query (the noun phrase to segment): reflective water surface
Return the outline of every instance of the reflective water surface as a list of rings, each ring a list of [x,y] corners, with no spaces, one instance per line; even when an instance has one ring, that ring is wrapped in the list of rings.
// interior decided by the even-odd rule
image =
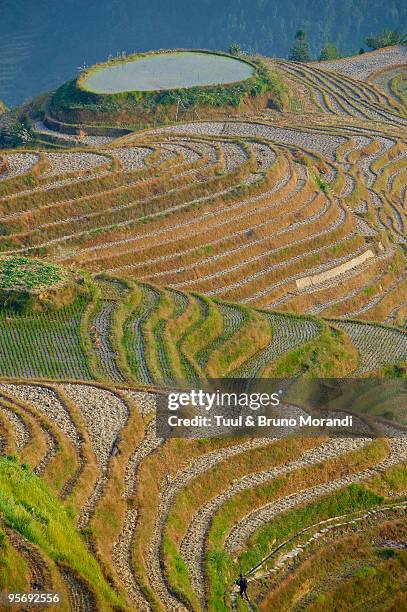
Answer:
[[[179,52],[153,55],[140,59],[119,63],[96,70],[90,74],[83,84],[85,88],[97,93],[114,93],[126,91],[152,91],[203,85],[223,84],[243,80],[251,76],[254,71],[253,67],[246,62],[233,58],[209,54],[192,52]]]

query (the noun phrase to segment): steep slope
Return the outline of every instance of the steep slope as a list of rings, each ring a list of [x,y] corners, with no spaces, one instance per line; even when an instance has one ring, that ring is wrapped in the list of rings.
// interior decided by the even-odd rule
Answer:
[[[290,562],[299,560],[298,581],[307,569],[307,556],[316,554],[317,563],[331,576],[333,588],[342,589],[342,578],[334,568],[327,567],[323,556],[334,538],[345,538],[348,525],[354,539],[343,545],[343,554],[335,557],[335,563],[347,568],[354,558],[372,559],[372,544],[396,551],[406,523],[390,529],[388,521],[404,517],[406,442],[403,432],[383,426],[383,434],[393,436],[388,441],[365,438],[280,438],[183,440],[162,440],[155,435],[155,396],[150,393],[77,383],[49,384],[7,383],[0,386],[1,422],[8,423],[7,438],[1,427],[0,436],[20,457],[0,457],[2,540],[0,558],[7,571],[1,575],[5,587],[13,589],[35,583],[64,594],[73,610],[82,610],[85,602],[95,610],[132,609],[190,609],[197,610],[236,609],[237,601],[232,585],[239,568],[250,575],[250,595],[258,602],[288,597],[298,580],[286,587],[283,582]],[[359,596],[363,601],[373,589],[369,582],[359,583]],[[400,572],[393,574],[392,594],[404,585]],[[320,594],[319,571],[308,597]],[[11,563],[18,563],[22,574],[13,573]]]
[[[312,377],[405,376],[407,358],[405,249],[406,245],[406,119],[401,102],[376,83],[358,80],[359,58],[350,77],[329,66],[266,59],[287,85],[287,114],[269,108],[235,120],[189,121],[123,136],[61,131],[36,123],[37,143],[31,150],[2,151],[3,172],[0,176],[0,253],[8,257],[34,257],[80,270],[90,290],[63,308],[26,314],[2,307],[0,319],[0,455],[0,556],[2,589],[27,590],[37,583],[44,589],[61,591],[71,610],[245,610],[234,584],[240,570],[248,574],[252,608],[294,610],[335,610],[335,599],[365,607],[379,602],[399,610],[405,606],[405,508],[407,447],[404,427],[395,424],[394,411],[405,408],[382,402],[377,430],[366,421],[363,437],[161,439],[156,432],[156,389],[180,381],[192,386],[207,377],[299,377],[300,382]]]
[[[345,321],[258,310],[209,298],[203,295],[158,288],[153,285],[130,282],[119,278],[104,276],[96,281],[94,297],[80,297],[70,305],[48,313],[19,314],[8,310],[0,314],[0,375],[12,378],[97,380],[120,384],[164,385],[186,380],[191,382],[208,377],[217,378],[226,376],[252,378],[265,375],[290,376],[307,371],[307,376],[340,376],[374,371],[383,366],[400,364],[407,360],[407,333],[401,329],[351,320]]]

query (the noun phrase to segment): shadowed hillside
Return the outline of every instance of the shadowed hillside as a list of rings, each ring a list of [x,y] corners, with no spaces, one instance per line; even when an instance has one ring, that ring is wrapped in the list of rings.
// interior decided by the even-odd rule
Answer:
[[[75,75],[78,67],[104,60],[110,54],[176,47],[218,49],[226,51],[234,41],[251,53],[282,57],[287,57],[297,30],[302,27],[308,30],[312,56],[316,59],[326,42],[333,42],[343,54],[356,53],[364,43],[365,38],[386,29],[406,31],[407,17],[405,3],[401,0],[359,0],[345,3],[338,0],[289,0],[285,2],[273,2],[269,0],[224,0],[220,3],[213,0],[204,0],[199,3],[186,0],[177,0],[170,4],[161,0],[138,1],[116,0],[109,2],[70,0],[56,8],[53,0],[2,0],[2,18],[0,24],[0,62],[3,67],[0,78],[0,96],[9,105],[20,104],[38,93],[55,88]]]

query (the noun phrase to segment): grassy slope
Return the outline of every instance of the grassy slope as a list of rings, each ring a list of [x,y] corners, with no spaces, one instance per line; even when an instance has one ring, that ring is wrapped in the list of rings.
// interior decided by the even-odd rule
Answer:
[[[406,573],[407,551],[383,548],[374,546],[374,541],[389,537],[401,541],[405,538],[405,522],[399,519],[375,526],[368,526],[361,532],[337,538],[334,544],[336,553],[332,556],[332,543],[318,548],[311,556],[261,603],[259,610],[277,609],[283,611],[291,610],[293,600],[300,606],[303,601],[308,603],[307,610],[314,612],[330,612],[338,609],[337,604],[341,602],[341,609],[359,610],[367,606],[375,610],[404,610],[407,601],[406,592]]]
[[[96,560],[88,551],[84,541],[74,525],[74,517],[71,509],[63,506],[50,492],[44,482],[11,458],[0,457],[0,512],[6,524],[20,533],[30,542],[35,544],[55,561],[66,564],[76,570],[93,588],[100,601],[101,609],[108,609],[112,606],[121,605],[121,601],[104,579],[101,569]]]
[[[365,468],[386,456],[383,444],[377,440],[366,449],[351,452],[339,458],[329,460],[325,463],[298,470],[295,474],[290,474],[274,479],[271,483],[243,491],[224,504],[214,518],[208,534],[208,543],[207,548],[208,554],[206,564],[210,588],[209,593],[209,609],[214,610],[227,610],[224,606],[224,598],[227,588],[236,572],[235,566],[230,556],[223,550],[224,538],[233,526],[237,522],[254,509],[291,493],[323,482],[335,477],[340,471],[351,473]]]
[[[325,325],[322,334],[315,339],[303,346],[276,360],[265,370],[265,376],[280,378],[302,375],[309,377],[342,377],[357,367],[358,359],[357,351],[345,334]]]
[[[27,564],[23,557],[19,554],[15,548],[10,545],[6,532],[0,528],[0,591],[7,592],[25,592],[29,591],[28,577],[29,575],[29,569]]]

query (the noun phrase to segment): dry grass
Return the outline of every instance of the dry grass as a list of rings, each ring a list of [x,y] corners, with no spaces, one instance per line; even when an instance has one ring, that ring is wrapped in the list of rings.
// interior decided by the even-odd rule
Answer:
[[[92,519],[91,525],[98,558],[104,568],[105,575],[117,585],[122,585],[121,578],[112,562],[112,552],[114,544],[120,533],[124,522],[125,514],[131,501],[124,498],[124,488],[126,468],[131,456],[143,437],[144,433],[144,422],[134,402],[127,396],[120,392],[115,392],[126,404],[130,413],[127,423],[121,431],[120,442],[120,453],[111,458],[109,468],[109,478],[102,497],[97,506],[95,514]],[[121,591],[123,597],[126,597],[125,590],[122,586]]]
[[[32,468],[36,467],[46,455],[47,449],[46,441],[44,437],[42,428],[38,420],[32,412],[28,410],[25,404],[17,400],[2,390],[0,395],[2,405],[11,410],[22,419],[28,429],[30,437],[26,446],[21,450],[20,454],[21,460]]]
[[[398,563],[394,558],[384,562],[372,546],[372,539],[384,537],[390,533],[396,538],[405,537],[405,526],[399,518],[383,525],[368,526],[365,532],[336,537],[333,541],[322,541],[304,561],[276,586],[271,591],[263,600],[259,606],[260,610],[278,609],[284,611],[292,609],[292,604],[299,605],[303,602],[308,602],[307,608],[315,612],[335,609],[338,601],[347,606],[364,606],[382,602],[384,587],[387,591],[385,596],[387,603],[398,601],[403,606],[406,600],[404,594],[399,589],[403,589],[403,570],[405,559],[403,553]],[[332,555],[332,545],[335,545],[335,555]]]
[[[257,312],[249,311],[245,322],[241,328],[230,338],[217,349],[211,353],[206,365],[206,371],[209,378],[220,378],[229,376],[235,371],[247,360],[270,344],[272,337],[272,331],[269,323],[264,316]]]
[[[51,387],[57,394],[59,398],[67,410],[76,428],[80,432],[82,439],[81,449],[83,460],[83,467],[79,472],[75,487],[67,499],[74,509],[78,514],[81,509],[90,495],[94,487],[100,472],[95,455],[92,448],[86,426],[82,415],[76,405],[60,388]]]

